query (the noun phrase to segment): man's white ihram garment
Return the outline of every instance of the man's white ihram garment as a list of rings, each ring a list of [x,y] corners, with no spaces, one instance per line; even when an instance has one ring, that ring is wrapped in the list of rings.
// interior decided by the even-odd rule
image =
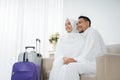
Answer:
[[[107,53],[107,51],[102,39],[98,32],[92,29],[93,28],[89,28],[83,33],[70,33],[66,36],[60,38],[58,42],[55,55],[55,59],[53,65],[52,71],[51,71],[49,80],[80,80],[80,78],[79,74],[88,73],[95,73],[96,71],[96,56],[97,56]],[[63,61],[63,57],[69,57],[73,58],[78,62],[74,62],[69,64],[64,64]]]

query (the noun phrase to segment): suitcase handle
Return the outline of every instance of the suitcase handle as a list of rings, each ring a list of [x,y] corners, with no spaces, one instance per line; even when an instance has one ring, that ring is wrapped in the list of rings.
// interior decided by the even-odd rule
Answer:
[[[40,43],[40,39],[36,38],[36,42],[39,41]]]
[[[28,49],[28,48],[32,48],[35,53],[35,47],[33,46],[26,46],[25,48],[27,53]]]
[[[42,57],[42,55],[40,53],[40,39],[36,38],[36,52],[38,57]]]
[[[27,61],[25,59],[25,57],[26,53],[24,53],[23,56],[23,62]]]
[[[40,53],[40,39],[36,38],[36,53]]]
[[[26,55],[28,53],[24,52],[24,54],[23,54],[23,62],[28,62],[28,58],[26,59]],[[28,56],[27,57],[28,57]]]
[[[35,47],[33,46],[26,46],[25,49],[31,48],[35,49]]]

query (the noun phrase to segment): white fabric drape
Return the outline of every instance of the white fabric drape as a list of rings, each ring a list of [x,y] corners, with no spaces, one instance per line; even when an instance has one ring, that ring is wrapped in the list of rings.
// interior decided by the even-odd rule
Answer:
[[[62,28],[63,12],[63,0],[0,0],[0,79],[3,80],[10,80],[12,68],[12,66],[17,60],[18,55],[19,53],[24,51],[24,47],[30,45],[35,46],[35,40],[36,38],[40,38],[41,40],[41,49],[40,49],[43,56],[47,56],[48,52],[48,46],[49,44],[48,39],[50,34],[57,32],[61,32]]]

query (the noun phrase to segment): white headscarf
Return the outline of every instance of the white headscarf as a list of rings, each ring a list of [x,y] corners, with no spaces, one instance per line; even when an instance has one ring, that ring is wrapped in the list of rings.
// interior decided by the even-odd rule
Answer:
[[[83,39],[79,36],[81,36],[78,32],[77,34],[76,25],[77,21],[73,19],[69,19],[69,20],[71,24],[73,29],[70,33],[66,33],[65,35],[60,36],[59,40],[58,41],[55,54],[55,58],[61,57],[65,56],[63,57],[74,57],[78,54],[76,53],[80,53],[80,50],[78,49],[81,49],[79,45],[83,45],[83,42],[80,42],[85,40],[81,40]]]
[[[66,39],[70,38],[70,39],[75,37],[76,33],[78,33],[76,23],[78,22],[74,19],[72,19],[68,18],[70,19],[67,18],[66,22],[69,20],[71,24],[72,28],[72,31],[68,33],[66,30],[66,33],[60,36],[60,38],[66,38]]]
[[[72,31],[69,33],[76,33],[77,32],[76,25],[77,21],[74,19],[68,19],[65,21],[69,20],[72,26]]]

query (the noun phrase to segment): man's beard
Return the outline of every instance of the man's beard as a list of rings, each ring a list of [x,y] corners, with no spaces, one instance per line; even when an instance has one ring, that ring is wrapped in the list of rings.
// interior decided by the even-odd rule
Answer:
[[[78,33],[83,33],[85,31],[81,31]]]

